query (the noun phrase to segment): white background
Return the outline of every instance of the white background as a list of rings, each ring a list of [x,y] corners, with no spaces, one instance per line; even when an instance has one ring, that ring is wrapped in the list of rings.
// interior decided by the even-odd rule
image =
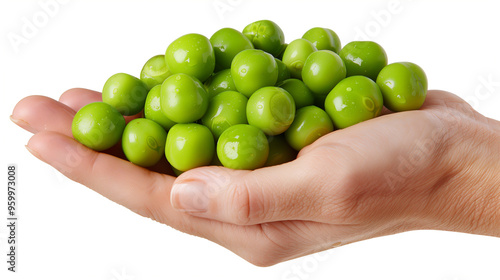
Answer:
[[[8,120],[17,101],[28,95],[39,94],[57,99],[67,88],[80,87],[100,90],[106,79],[114,73],[124,72],[138,76],[144,62],[152,56],[163,53],[170,42],[181,35],[194,32],[210,36],[220,28],[229,26],[241,30],[246,24],[259,19],[270,19],[278,23],[285,32],[287,43],[300,36],[313,26],[329,27],[337,32],[344,44],[364,36],[381,44],[387,52],[390,61],[412,61],[423,67],[428,74],[430,88],[448,90],[466,99],[480,112],[495,119],[500,119],[500,77],[499,6],[496,1],[351,1],[252,1],[230,0],[186,1],[69,1],[55,5],[48,12],[40,5],[51,1],[2,1],[0,5],[0,74],[1,174],[6,173],[6,164],[15,163],[19,169],[19,229],[18,274],[7,273],[5,260],[7,229],[3,217],[0,224],[0,279],[99,279],[112,280],[145,279],[408,279],[445,280],[500,279],[500,239],[453,233],[426,231],[408,233],[365,241],[266,268],[255,267],[227,250],[203,239],[187,235],[166,226],[141,217],[60,175],[50,167],[34,158],[24,147],[31,136]],[[6,216],[6,192],[3,186],[0,196],[0,217]],[[28,22],[35,24],[36,29],[27,34],[21,34]],[[20,36],[25,39],[18,45],[11,42],[12,36]],[[487,87],[482,83],[488,79],[496,83]]]

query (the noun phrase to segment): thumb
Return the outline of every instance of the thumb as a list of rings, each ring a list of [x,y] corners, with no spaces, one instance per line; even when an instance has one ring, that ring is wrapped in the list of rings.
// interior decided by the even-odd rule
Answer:
[[[326,167],[320,168],[318,163],[314,163],[304,157],[300,157],[291,162],[277,166],[258,169],[253,171],[243,170],[234,170],[222,167],[205,167],[194,169],[184,173],[175,180],[171,193],[171,203],[176,210],[184,211],[192,215],[240,225],[246,225],[285,220],[318,220],[318,213],[326,213],[323,208],[332,201],[327,198],[331,192],[327,192],[325,200],[325,189],[331,189],[325,184],[324,176],[318,176]]]

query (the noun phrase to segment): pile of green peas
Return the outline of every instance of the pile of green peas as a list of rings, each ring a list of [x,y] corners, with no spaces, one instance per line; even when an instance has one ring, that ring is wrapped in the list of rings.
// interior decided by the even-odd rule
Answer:
[[[76,113],[72,125],[73,136],[82,144],[97,151],[107,150],[121,141],[121,147],[128,160],[139,166],[151,167],[165,157],[177,174],[200,166],[219,165],[234,169],[253,169],[285,163],[296,158],[298,151],[336,129],[342,129],[379,116],[384,106],[394,112],[419,109],[424,102],[427,91],[427,79],[423,70],[416,64],[408,62],[388,63],[386,52],[379,44],[371,41],[353,41],[342,47],[339,37],[332,29],[318,27],[308,30],[302,37],[287,44],[282,29],[271,20],[260,20],[247,25],[242,32],[231,28],[220,29],[209,38],[199,34],[187,34],[173,41],[168,47],[164,55],[157,55],[146,61],[139,78],[123,73],[114,74],[106,82],[102,91],[102,102],[89,103]],[[126,123],[124,116],[138,115],[142,116]]]

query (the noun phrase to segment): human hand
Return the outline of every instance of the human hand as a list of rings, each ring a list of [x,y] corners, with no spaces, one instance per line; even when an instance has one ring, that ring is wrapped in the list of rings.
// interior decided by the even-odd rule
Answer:
[[[13,119],[21,126],[34,133],[27,146],[37,157],[53,166],[70,178],[125,206],[138,213],[188,233],[204,237],[226,247],[256,265],[270,265],[293,258],[369,238],[417,229],[439,229],[500,236],[500,164],[498,160],[500,149],[500,124],[479,114],[458,97],[446,92],[429,91],[427,100],[421,110],[387,115],[326,135],[301,151],[297,159],[283,165],[250,171],[239,171],[218,167],[204,167],[186,172],[176,179],[170,175],[166,161],[149,170],[136,166],[122,159],[119,147],[100,153],[88,149],[71,138],[71,121],[75,111],[87,103],[100,100],[100,93],[75,88],[62,95],[59,102],[40,96],[28,97],[19,102],[13,113]]]

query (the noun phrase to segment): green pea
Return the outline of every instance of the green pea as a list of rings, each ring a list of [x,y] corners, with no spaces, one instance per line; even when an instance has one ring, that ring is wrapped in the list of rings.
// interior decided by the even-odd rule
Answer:
[[[215,57],[214,50],[208,38],[199,34],[188,34],[183,36],[182,36],[171,43],[168,47],[165,54],[166,65],[172,74],[181,73],[190,75],[201,81],[205,81],[213,72],[215,67]]]
[[[288,43],[286,43],[282,45],[282,49],[278,55],[274,57],[280,60],[284,59],[283,58],[283,55],[285,51],[288,46]]]
[[[245,124],[238,124],[231,127],[224,131],[220,137],[217,144],[217,154],[220,161],[226,168],[253,170],[264,166],[268,157],[269,151],[269,146],[268,141],[264,133],[259,129],[253,126]]]
[[[341,43],[339,37],[332,29],[316,27],[309,30],[304,34],[302,38],[307,40],[311,42],[318,50],[329,50],[338,53],[341,49]]]
[[[161,97],[161,85],[157,85],[151,89],[147,96],[144,109],[144,114],[145,118],[154,121],[160,125],[167,131],[176,123],[165,116],[161,109],[160,95]]]
[[[426,75],[422,68],[415,64],[410,62],[398,62],[385,66],[379,74],[376,82],[380,88],[383,96],[384,104],[389,110],[397,112],[399,111],[416,110],[422,106],[426,98],[428,83]]]
[[[306,86],[304,82],[298,79],[288,79],[277,85],[286,90],[293,98],[295,103],[296,109],[300,109],[300,108],[314,104],[314,96],[310,89]]]
[[[328,95],[325,101],[325,108],[334,123],[335,127],[342,129],[353,125],[376,117],[380,115],[383,105],[383,99],[381,91],[374,81],[364,76],[352,76],[341,81]]]
[[[295,104],[292,96],[284,89],[277,87],[265,87],[256,91],[248,100],[246,113],[247,115],[248,123],[262,130],[266,135],[277,135],[286,131],[293,121],[295,116]]]
[[[295,120],[290,127],[285,133],[285,137],[290,146],[296,150],[299,151],[306,146],[311,144],[319,138],[333,131],[334,127],[330,118],[326,112],[318,107],[314,106],[307,106],[300,109],[296,112]]]
[[[379,73],[388,63],[387,55],[384,49],[377,43],[370,41],[354,41],[347,44],[339,53],[340,56],[344,61],[347,71],[347,77],[358,75],[365,76],[375,81]]]
[[[74,116],[71,127],[73,136],[80,143],[96,151],[102,151],[110,148],[116,144],[120,139],[126,124],[124,117],[113,107],[107,103],[99,102],[95,102],[86,105],[79,110]]]
[[[174,168],[180,171],[186,171],[197,167],[209,165],[213,159],[215,148],[214,137],[208,128],[199,124],[191,123],[189,124],[175,124],[170,130],[167,136],[165,151],[166,158]]]
[[[218,72],[212,76],[205,82],[205,86],[208,92],[210,97],[213,97],[218,94],[225,91],[235,91],[236,87],[232,78],[230,69],[226,69]]]
[[[278,84],[291,77],[290,72],[285,64],[280,60],[276,58],[275,57],[276,64],[277,62],[278,74],[278,78],[276,84]]]
[[[269,154],[265,166],[273,166],[278,165],[292,161],[297,158],[297,151],[290,146],[286,140],[283,134],[275,136],[268,136],[269,148]]]
[[[138,118],[131,121],[126,125],[122,138],[122,148],[127,159],[134,164],[144,167],[149,167],[155,165],[164,155],[165,144],[167,135],[166,131],[158,124],[151,120],[142,118]]]
[[[321,108],[324,104],[324,101],[329,92],[343,79],[346,77],[346,67],[339,55],[331,51],[326,50],[322,50],[312,53],[306,60],[302,73],[302,77],[305,84],[313,93],[317,103]]]
[[[102,101],[109,104],[118,110],[122,114],[128,116],[138,114],[144,107],[145,101],[149,90],[144,82],[137,78],[125,73],[119,73],[110,77],[105,84],[102,91]]]
[[[220,93],[212,98],[209,103],[209,106],[207,111],[201,120],[203,125],[207,126],[211,131],[217,140],[224,131],[231,126],[238,124],[247,124],[246,108],[248,99],[240,93],[235,91],[226,91]]]
[[[312,43],[307,40],[303,39],[296,39],[289,44],[285,51],[283,55],[283,63],[285,63],[293,78],[302,79],[302,71],[305,62],[309,55],[318,50],[316,48]]]
[[[171,75],[169,69],[167,68],[164,55],[158,55],[151,58],[146,62],[141,71],[140,75],[140,79],[145,83],[149,90],[153,88],[153,87],[157,85],[161,85],[166,78]]]
[[[164,115],[169,119],[177,123],[188,123],[197,121],[204,115],[208,107],[209,96],[205,89],[199,80],[188,75],[184,74],[174,74],[165,80],[161,87],[161,93],[160,97],[161,109]]]
[[[238,91],[248,97],[249,97],[257,90],[263,87],[275,85],[278,78],[278,69],[277,64],[273,56],[261,50],[251,49],[249,50],[245,50],[239,53],[233,60],[231,67],[231,75]]]
[[[230,28],[222,28],[213,34],[210,41],[214,49],[216,62],[216,68],[220,70],[227,69],[231,68],[231,63],[234,57],[240,52],[246,49],[254,49],[253,45],[249,39],[244,35],[240,32],[234,29]]]
[[[275,23],[269,20],[259,20],[248,25],[243,29],[243,34],[248,37],[253,44],[255,48],[263,50],[272,55],[277,57],[283,49],[285,42],[285,37],[283,32],[281,28]]]

